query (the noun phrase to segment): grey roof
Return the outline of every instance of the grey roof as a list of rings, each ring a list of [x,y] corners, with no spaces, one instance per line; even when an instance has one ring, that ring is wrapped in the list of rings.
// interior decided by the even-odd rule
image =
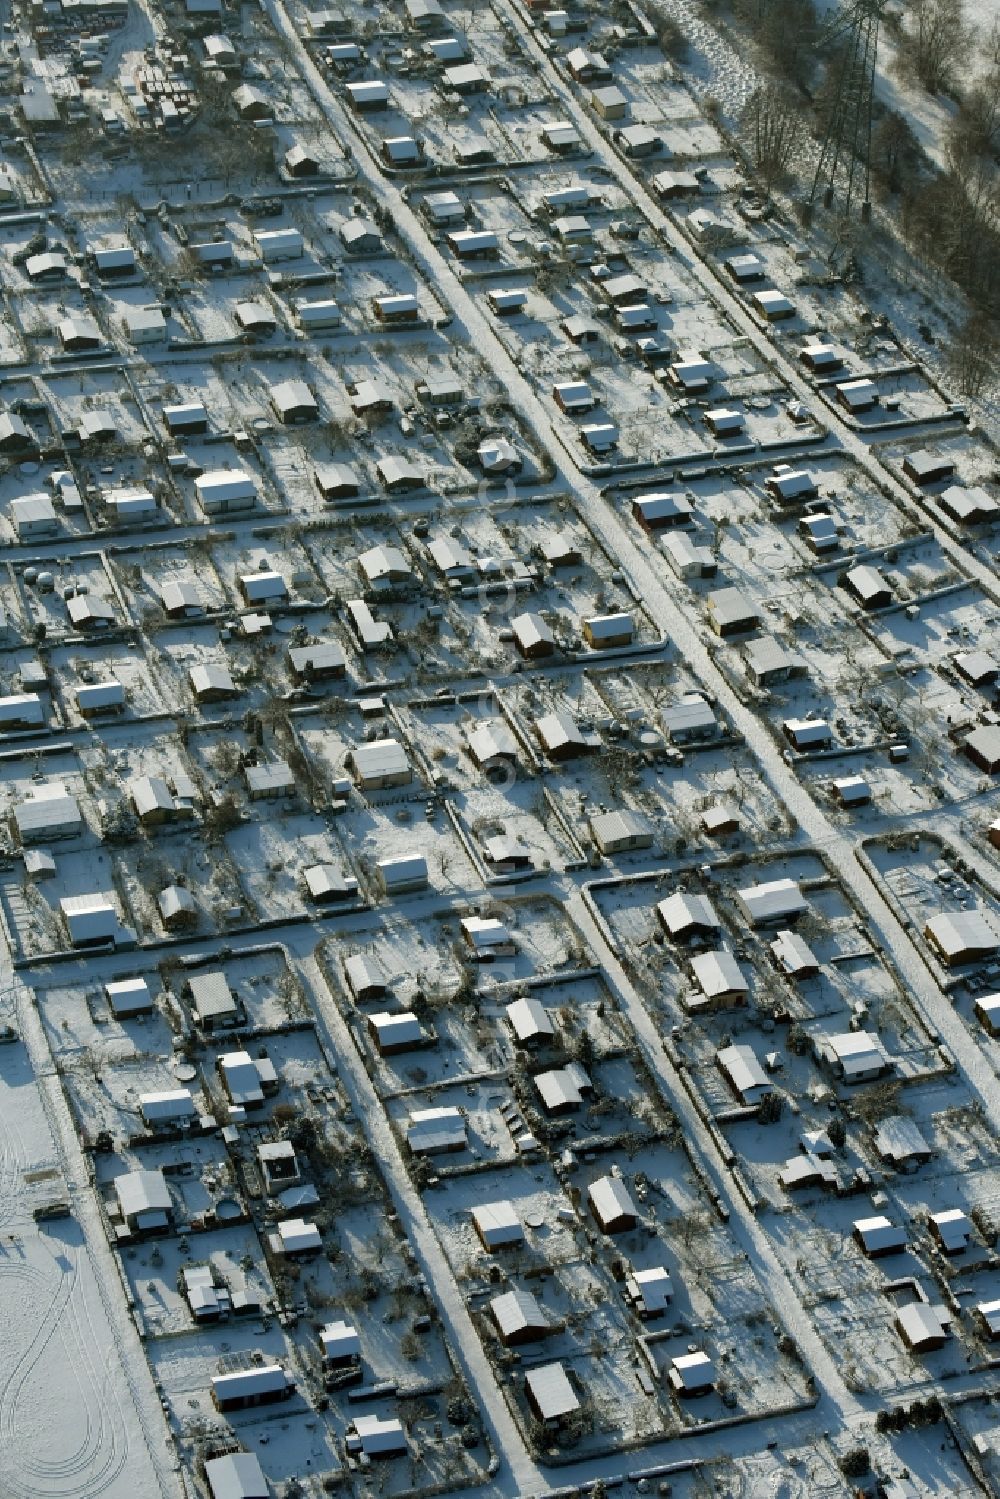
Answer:
[[[197,697],[207,694],[219,694],[229,696],[237,696],[237,691],[228,667],[220,663],[207,663],[197,665],[191,668],[189,675],[192,688]]]
[[[386,977],[378,961],[374,958],[362,953],[356,953],[346,959],[344,965],[345,975],[352,992],[357,996],[368,994],[375,995],[384,994],[388,986]]]
[[[205,1473],[213,1499],[268,1499],[271,1491],[255,1454],[243,1452],[231,1454],[208,1461],[205,1466]]]
[[[23,842],[29,842],[36,838],[77,831],[82,827],[83,821],[77,801],[59,782],[39,789],[45,794],[35,794],[19,804],[15,809],[14,816],[19,836]]]
[[[115,1177],[114,1184],[122,1212],[126,1218],[150,1211],[169,1211],[171,1207],[170,1194],[162,1171],[140,1169]]]
[[[627,841],[639,846],[650,847],[653,841],[654,833],[652,825],[646,816],[624,807],[598,814],[590,819],[590,828],[598,847],[603,851],[611,851],[616,844]]]
[[[715,713],[711,706],[700,693],[689,693],[664,710],[661,716],[664,729],[670,739],[686,737],[704,737],[714,735],[719,727]]]
[[[533,1402],[543,1420],[554,1420],[573,1413],[579,1408],[579,1402],[573,1390],[562,1364],[558,1362],[533,1369],[526,1375],[526,1386],[530,1390]]]
[[[914,1120],[906,1116],[892,1115],[881,1121],[874,1131],[874,1145],[881,1158],[899,1163],[907,1161],[929,1158],[933,1152]]]

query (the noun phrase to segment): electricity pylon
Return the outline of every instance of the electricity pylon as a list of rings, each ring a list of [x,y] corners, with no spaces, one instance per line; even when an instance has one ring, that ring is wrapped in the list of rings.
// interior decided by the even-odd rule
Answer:
[[[865,223],[871,218],[870,185],[872,121],[878,33],[886,0],[854,0],[830,20],[819,40],[820,44],[842,42],[842,52],[833,65],[836,71],[836,90],[827,121],[806,213],[810,217],[819,195],[828,209],[842,190],[844,217],[849,216],[854,199],[864,183],[860,215]]]

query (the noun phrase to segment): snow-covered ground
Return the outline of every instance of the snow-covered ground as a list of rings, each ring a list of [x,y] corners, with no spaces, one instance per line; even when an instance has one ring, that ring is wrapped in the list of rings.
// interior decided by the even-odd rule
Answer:
[[[64,1106],[57,1088],[36,1079],[27,1047],[18,1042],[0,1047],[0,1115],[4,1119],[0,1171],[0,1303],[3,1309],[3,1336],[0,1340],[0,1491],[14,1499],[159,1499],[170,1470],[164,1463],[165,1429],[138,1341],[124,1312],[123,1291],[106,1245],[92,1236],[101,1231],[88,1186],[82,1183],[82,1159],[67,1159],[62,1146],[63,1132],[55,1116]],[[74,1215],[36,1224],[32,1210],[58,1198],[68,1201]],[[4,1018],[27,1019],[27,999]],[[40,1049],[45,1046],[28,1021]],[[160,1444],[155,1459],[149,1442]]]

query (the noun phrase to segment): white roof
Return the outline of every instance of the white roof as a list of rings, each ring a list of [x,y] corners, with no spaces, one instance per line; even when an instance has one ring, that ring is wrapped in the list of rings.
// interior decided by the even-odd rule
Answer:
[[[607,1175],[590,1184],[588,1188],[588,1197],[601,1224],[611,1223],[622,1217],[637,1218],[635,1206],[625,1185],[619,1178]]]
[[[737,898],[749,923],[754,926],[804,912],[808,907],[797,882],[787,878],[743,888],[739,891]]]
[[[765,289],[753,294],[753,299],[762,310],[779,311],[787,311],[794,310],[794,304],[787,296],[776,289]]]
[[[205,1465],[205,1474],[213,1499],[268,1499],[270,1490],[256,1454],[249,1452],[237,1452],[207,1461]]]
[[[111,897],[98,893],[63,897],[60,902],[60,908],[74,941],[89,941],[115,936],[118,928],[117,910]]]
[[[174,798],[165,780],[157,776],[140,776],[128,783],[127,790],[140,817],[158,811],[173,812],[175,808]]]
[[[227,1053],[219,1058],[219,1067],[222,1073],[227,1090],[234,1103],[240,1104],[260,1102],[264,1096],[261,1084],[260,1072],[256,1061],[245,1051]]]
[[[818,961],[806,942],[797,934],[789,930],[778,931],[776,939],[771,944],[771,951],[779,967],[791,977],[819,967]]]
[[[578,1107],[582,1102],[584,1092],[591,1089],[592,1083],[584,1070],[578,1063],[571,1063],[564,1067],[539,1073],[534,1078],[535,1086],[546,1109],[552,1113],[561,1109]]]
[[[531,1369],[526,1375],[526,1385],[530,1390],[534,1400],[544,1419],[551,1419],[566,1415],[579,1409],[579,1402],[573,1390],[562,1363],[557,1362]]]
[[[265,569],[258,572],[241,575],[239,579],[241,590],[249,602],[257,602],[267,599],[286,597],[288,592],[286,582],[280,573],[269,569]]]
[[[222,469],[209,471],[198,476],[195,480],[195,487],[200,497],[236,498],[241,497],[250,497],[256,495],[256,486],[252,477],[244,471]]]
[[[950,1251],[957,1251],[966,1248],[974,1227],[963,1209],[951,1209],[930,1215],[929,1222],[933,1224],[945,1248]]]
[[[858,1031],[831,1035],[824,1040],[828,1052],[840,1066],[846,1078],[869,1072],[874,1068],[885,1067],[889,1064],[889,1059],[878,1036],[870,1032]]]
[[[504,720],[487,720],[478,724],[475,728],[467,732],[467,742],[474,759],[481,765],[495,758],[517,759],[518,745],[513,733]]]
[[[337,1320],[326,1325],[320,1332],[319,1336],[325,1357],[343,1358],[360,1353],[360,1338],[355,1327],[343,1320]]]
[[[632,1272],[631,1278],[647,1312],[663,1311],[670,1303],[673,1296],[673,1284],[669,1271],[662,1265]]]
[[[1000,1300],[977,1303],[976,1310],[985,1322],[992,1338],[1000,1337]]]
[[[474,565],[472,556],[462,544],[453,538],[445,535],[437,537],[428,542],[428,550],[437,568],[444,574],[453,573],[474,572]]]
[[[700,1389],[715,1382],[715,1371],[713,1362],[706,1353],[700,1351],[692,1353],[676,1356],[671,1359],[671,1381],[675,1388],[688,1389]]]
[[[426,885],[429,879],[429,874],[426,858],[421,855],[399,855],[378,859],[376,868],[382,884],[387,892]]]
[[[594,399],[590,386],[584,381],[565,381],[554,384],[553,393],[558,396],[564,405],[587,404],[592,404]]]
[[[438,223],[464,219],[464,207],[462,201],[454,191],[443,191],[425,194],[422,200],[423,205],[432,219]]]
[[[322,1237],[316,1225],[303,1219],[289,1219],[279,1223],[277,1230],[283,1251],[290,1252],[322,1248]]]
[[[510,943],[511,937],[507,928],[498,918],[486,918],[472,916],[461,919],[461,928],[468,941],[477,951],[506,946]]]
[[[147,1009],[152,1007],[153,999],[146,979],[142,977],[133,977],[105,984],[105,994],[113,1011],[117,1013],[126,1013],[132,1010]]]
[[[417,1044],[423,1039],[424,1033],[417,1017],[409,1011],[400,1012],[381,1012],[369,1016],[369,1023],[375,1030],[380,1041],[396,1046],[406,1044]]]
[[[853,1222],[853,1229],[861,1239],[864,1247],[868,1252],[887,1249],[891,1246],[904,1246],[906,1241],[905,1231],[882,1214]]]
[[[163,609],[169,610],[188,609],[202,611],[204,607],[196,583],[188,579],[168,579],[160,588],[160,597],[163,601]]]
[[[283,1366],[272,1364],[237,1371],[211,1377],[212,1389],[220,1400],[238,1397],[244,1397],[279,1391],[288,1387],[289,1377]]]
[[[983,908],[977,907],[972,910],[941,913],[927,921],[925,929],[928,935],[933,936],[936,945],[947,955],[957,956],[966,951],[993,951],[1000,945],[1000,938],[989,921]]]
[[[589,616],[585,622],[590,635],[595,639],[604,639],[624,634],[632,634],[634,630],[634,622],[632,616],[626,610],[602,615]]]
[[[358,556],[358,564],[369,582],[409,578],[412,574],[412,570],[402,551],[395,546],[377,545]]]
[[[939,1308],[917,1301],[905,1305],[898,1309],[896,1316],[897,1326],[907,1342],[917,1349],[925,1342],[936,1341],[946,1334],[947,1328]]]
[[[811,473],[804,470],[796,470],[786,467],[774,472],[767,480],[768,487],[776,491],[785,501],[814,493],[816,485]]]
[[[407,1443],[401,1422],[395,1418],[383,1419],[373,1414],[355,1416],[353,1423],[354,1431],[359,1439],[363,1451],[370,1456],[405,1450]]]
[[[523,996],[507,1005],[506,1014],[517,1039],[523,1041],[540,1036],[554,1036],[554,1028],[548,1013],[539,1000],[529,996]]]
[[[831,730],[829,725],[825,720],[796,718],[783,721],[783,730],[797,747],[807,747],[813,745],[824,744],[831,739]]]
[[[77,800],[67,792],[65,786],[58,781],[34,788],[32,795],[15,808],[14,817],[22,841],[29,841],[37,834],[77,831],[83,821]]]
[[[389,96],[389,87],[384,81],[377,79],[349,82],[346,86],[346,90],[355,103],[376,103],[388,101]]]

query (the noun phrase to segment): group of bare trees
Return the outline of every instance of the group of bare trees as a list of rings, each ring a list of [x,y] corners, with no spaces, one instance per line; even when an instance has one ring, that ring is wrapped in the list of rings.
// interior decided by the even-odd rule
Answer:
[[[742,122],[745,145],[765,192],[769,194],[784,183],[790,173],[806,127],[802,108],[791,86],[776,80],[770,80],[756,89],[745,107]]]
[[[962,44],[968,48],[967,55],[976,57],[978,66],[967,86],[956,88],[958,107],[949,124],[948,137],[949,152],[956,157],[986,157],[992,161],[1000,151],[1000,23],[995,23],[987,37],[971,39],[967,28],[961,28]]]
[[[952,91],[959,80],[959,70],[968,63],[974,36],[965,19],[963,0],[910,0],[905,13],[905,21],[898,33],[898,56],[902,67],[913,75],[929,93],[938,94]]]

